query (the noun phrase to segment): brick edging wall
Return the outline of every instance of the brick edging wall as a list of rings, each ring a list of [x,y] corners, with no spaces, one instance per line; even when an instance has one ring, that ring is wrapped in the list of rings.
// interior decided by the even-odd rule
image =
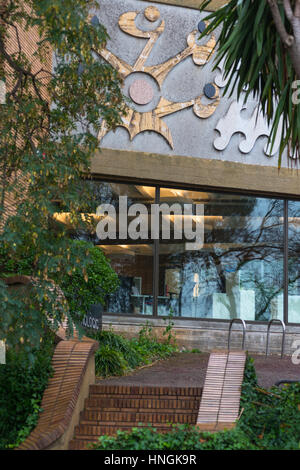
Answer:
[[[68,341],[62,341],[57,345],[53,356],[52,363],[54,373],[48,384],[43,396],[41,407],[43,410],[40,415],[37,426],[26,439],[16,450],[43,450],[55,446],[55,443],[63,437],[74,420],[74,412],[78,413],[78,420],[80,410],[76,410],[76,406],[79,400],[82,386],[87,372],[88,366],[98,346],[97,341],[87,340],[79,341],[73,340]]]

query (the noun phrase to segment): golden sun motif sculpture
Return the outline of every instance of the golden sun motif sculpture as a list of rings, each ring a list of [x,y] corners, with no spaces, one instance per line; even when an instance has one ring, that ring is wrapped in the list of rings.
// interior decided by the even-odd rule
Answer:
[[[206,65],[216,45],[215,35],[211,36],[206,45],[197,45],[197,30],[189,34],[187,38],[187,48],[172,58],[161,64],[147,67],[145,64],[155,44],[165,29],[165,20],[161,21],[160,25],[153,31],[144,31],[138,28],[135,22],[140,12],[126,12],[119,17],[119,25],[121,30],[131,36],[148,39],[147,43],[134,65],[130,65],[105,48],[98,52],[103,58],[117,70],[123,80],[133,73],[140,72],[147,74],[154,78],[161,89],[165,79],[174,67],[188,57],[192,56],[193,62],[199,66]],[[172,149],[174,149],[172,134],[162,117],[175,113],[186,108],[192,107],[196,116],[203,119],[212,116],[220,102],[219,88],[214,84],[215,95],[209,97],[215,101],[207,105],[202,103],[203,95],[186,102],[171,102],[162,97],[154,110],[146,112],[141,112],[128,107],[128,111],[120,126],[126,128],[132,141],[135,136],[144,131],[153,131],[162,135],[166,140]],[[153,98],[153,90],[150,84],[144,80],[136,79],[131,86],[129,92],[131,99],[137,104],[142,105],[149,104]],[[151,22],[159,21],[160,13],[156,7],[149,6],[144,11],[145,18]],[[99,143],[110,130],[104,120],[98,135]]]

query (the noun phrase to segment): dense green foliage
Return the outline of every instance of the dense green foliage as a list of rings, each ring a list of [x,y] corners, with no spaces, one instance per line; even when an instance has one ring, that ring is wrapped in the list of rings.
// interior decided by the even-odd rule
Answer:
[[[0,245],[0,270],[2,277],[11,276],[17,274],[30,276],[33,272],[34,260],[34,253],[32,252],[25,255],[21,253],[19,257],[10,257],[10,253],[8,249],[3,246],[5,245]]]
[[[299,15],[295,14],[293,18],[289,18],[283,2],[277,0],[273,2],[266,0],[255,1],[249,0],[231,0],[223,7],[208,15],[205,19],[210,22],[203,34],[208,34],[220,27],[220,35],[217,42],[219,48],[217,52],[216,66],[225,58],[224,71],[228,81],[225,91],[233,92],[233,86],[237,85],[237,95],[246,101],[253,95],[258,98],[262,110],[268,121],[273,123],[270,143],[274,143],[277,131],[282,134],[280,150],[279,167],[281,163],[281,157],[284,150],[287,146],[290,154],[300,159],[300,107],[292,101],[293,94],[299,96],[295,88],[299,87],[299,82],[295,85],[297,78],[296,67],[299,71],[300,56],[299,51],[299,34],[300,22]],[[285,39],[293,41],[291,48],[284,43]],[[205,1],[201,6],[202,11],[206,8],[209,1]],[[291,6],[295,8],[296,0],[291,0]],[[277,16],[277,24],[274,19],[274,14]],[[283,126],[281,130],[281,117],[283,121]],[[282,25],[279,30],[277,25]],[[284,33],[279,35],[279,31]]]
[[[178,349],[168,325],[166,327],[165,332],[168,336],[165,341],[161,342],[156,339],[150,326],[147,324],[142,327],[137,338],[127,339],[120,335],[116,334],[111,330],[98,333],[87,333],[99,342],[99,348],[95,356],[96,376],[106,377],[116,375],[122,375],[127,372],[143,365],[149,364],[158,359],[163,359],[168,357],[175,353]]]
[[[249,442],[246,436],[242,434],[236,429],[229,432],[222,432],[213,434],[201,433],[193,427],[186,425],[180,425],[176,426],[169,432],[164,434],[149,425],[149,427],[134,427],[131,432],[117,431],[117,436],[101,436],[98,443],[90,447],[95,450],[170,450],[174,451],[179,450],[234,450],[255,449],[254,445],[249,447]]]
[[[21,352],[16,352],[10,349],[7,352],[7,360],[5,365],[0,365],[0,449],[16,447],[26,438],[37,423],[42,397],[52,371],[51,362],[54,348],[53,335],[48,333],[47,337],[42,341],[39,349],[33,351],[35,361],[32,363],[28,360],[28,356]]]
[[[291,449],[295,450],[300,449],[300,383],[289,385],[282,388],[274,387],[267,391],[258,387],[255,373],[252,361],[249,360],[245,375],[242,391],[241,407],[244,409],[242,417],[239,423],[238,429],[247,436],[249,444],[253,445],[258,449],[263,449],[274,450],[279,449],[284,450]]]
[[[1,105],[0,142],[0,244],[9,255],[9,259],[25,259],[34,253],[33,274],[39,281],[31,293],[31,302],[24,303],[22,298],[16,298],[0,279],[0,300],[1,308],[0,339],[5,339],[8,346],[15,347],[21,344],[28,352],[39,344],[40,338],[50,314],[57,328],[61,324],[63,317],[68,314],[67,305],[56,306],[57,292],[50,291],[53,287],[52,278],[56,277],[57,283],[76,272],[79,266],[87,282],[87,271],[93,262],[91,251],[81,244],[75,244],[67,235],[71,227],[75,231],[88,232],[95,231],[95,220],[91,217],[90,202],[91,196],[83,182],[84,178],[90,178],[90,162],[99,145],[97,137],[103,117],[111,128],[118,124],[124,111],[124,105],[120,82],[117,72],[100,58],[98,51],[106,45],[108,35],[101,23],[90,20],[90,12],[98,13],[99,4],[93,0],[25,0],[1,2],[0,17],[0,79],[6,80],[7,90],[5,103]],[[24,44],[17,40],[25,29],[31,35],[31,27],[39,33],[36,53],[27,56]],[[54,73],[47,69],[47,59],[55,50]],[[57,222],[57,212],[68,213],[68,223]],[[15,213],[6,212],[6,201],[14,199]],[[15,52],[9,45],[15,43]]]
[[[52,278],[62,290],[68,303],[69,312],[73,320],[80,320],[88,311],[90,306],[97,303],[104,304],[107,295],[114,292],[118,286],[118,277],[111,267],[109,262],[100,248],[95,246],[91,243],[74,240],[73,244],[85,250],[88,254],[91,261],[87,268],[85,274],[82,270],[81,266],[76,266],[76,269],[70,274],[65,273],[64,277],[53,274]],[[9,251],[0,246],[0,264],[3,275],[8,276],[16,273],[30,276],[34,275],[35,270],[34,265],[35,255],[34,251],[29,253],[20,251],[19,256],[13,258],[9,256]]]
[[[109,261],[105,256],[101,248],[86,242],[80,241],[75,241],[74,243],[88,250],[91,262],[86,269],[86,275],[78,265],[71,276],[64,276],[61,280],[57,279],[66,297],[72,318],[82,318],[88,311],[91,304],[104,304],[107,295],[113,293],[117,288],[119,284],[118,276],[111,267]]]
[[[135,428],[130,432],[118,431],[117,436],[101,436],[98,443],[91,447],[98,450],[263,450],[277,450],[281,449],[300,450],[300,383],[281,389],[274,387],[269,391],[258,388],[252,359],[248,358],[246,366],[242,391],[241,406],[242,414],[235,429],[217,433],[206,433],[200,432],[192,426],[185,425],[175,426],[169,433],[163,434],[151,427]]]

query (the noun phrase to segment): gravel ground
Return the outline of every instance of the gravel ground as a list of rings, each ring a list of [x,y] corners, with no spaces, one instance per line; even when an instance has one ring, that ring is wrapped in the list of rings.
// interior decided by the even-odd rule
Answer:
[[[107,384],[136,385],[163,386],[192,387],[201,387],[204,383],[209,354],[207,353],[178,353],[170,358],[170,359],[159,361],[150,366],[145,367],[125,376],[105,379],[98,379],[96,383]],[[268,388],[275,384],[276,381],[283,380],[300,380],[300,365],[293,365],[290,357],[286,357],[282,359],[278,356],[270,356],[266,358],[262,355],[251,355],[254,359],[259,385],[264,388]]]

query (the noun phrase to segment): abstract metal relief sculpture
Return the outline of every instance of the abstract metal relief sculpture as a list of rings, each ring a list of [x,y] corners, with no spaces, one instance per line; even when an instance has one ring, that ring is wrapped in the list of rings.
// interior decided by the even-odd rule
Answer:
[[[257,140],[261,137],[269,137],[271,132],[272,123],[269,124],[261,111],[256,106],[251,115],[251,117],[244,117],[242,112],[248,110],[248,103],[244,103],[242,94],[240,99],[231,103],[226,113],[218,122],[215,128],[220,134],[214,141],[214,146],[216,150],[223,151],[227,148],[234,134],[241,134],[245,136],[245,139],[240,142],[239,147],[240,152],[246,154],[251,152],[255,145]],[[224,78],[224,60],[222,60],[218,66],[219,71],[214,81],[219,88],[224,88],[228,82],[228,78]],[[264,153],[268,156],[273,156],[278,152],[280,145],[280,132],[277,133],[272,149],[268,142],[264,148]],[[282,124],[282,120],[281,119],[279,127],[280,128]]]
[[[206,45],[199,45],[197,41],[198,31],[194,31],[187,36],[187,48],[172,58],[161,64],[152,66],[145,66],[146,62],[155,44],[166,28],[164,19],[154,31],[143,31],[136,26],[135,22],[140,12],[127,12],[119,17],[119,25],[122,31],[135,37],[148,39],[147,43],[134,65],[130,65],[105,48],[97,52],[118,71],[123,80],[133,73],[140,72],[147,74],[154,78],[161,89],[165,79],[175,66],[191,55],[194,63],[199,66],[206,65],[216,45],[215,35],[211,36]],[[174,148],[172,134],[162,117],[169,115],[186,108],[192,107],[196,116],[200,118],[208,118],[214,113],[220,101],[218,85],[214,85],[215,91],[214,96],[210,96],[213,102],[207,105],[202,102],[203,95],[186,102],[171,102],[162,97],[156,108],[151,111],[142,112],[129,108],[126,116],[122,118],[121,126],[126,128],[132,141],[135,136],[144,131],[153,131],[162,135],[173,149]],[[132,84],[129,90],[130,97],[137,104],[142,105],[149,104],[153,98],[153,89],[147,81],[142,79],[136,79]],[[160,11],[155,7],[150,6],[145,9],[144,16],[150,22],[158,21],[160,17]],[[104,120],[98,136],[100,142],[109,130]]]
[[[247,107],[242,100],[232,102],[225,116],[219,120],[215,128],[221,135],[214,140],[214,146],[217,150],[222,151],[227,147],[232,137],[236,133],[242,133],[245,137],[245,139],[239,143],[239,150],[245,154],[250,153],[259,137],[264,136],[269,137],[272,125],[269,125],[261,112],[257,113],[258,107],[255,108],[250,118],[246,119],[242,117],[242,111],[247,109]],[[265,146],[264,151],[266,155],[274,156],[278,151],[280,144],[280,133],[277,134],[272,151],[268,143]]]

